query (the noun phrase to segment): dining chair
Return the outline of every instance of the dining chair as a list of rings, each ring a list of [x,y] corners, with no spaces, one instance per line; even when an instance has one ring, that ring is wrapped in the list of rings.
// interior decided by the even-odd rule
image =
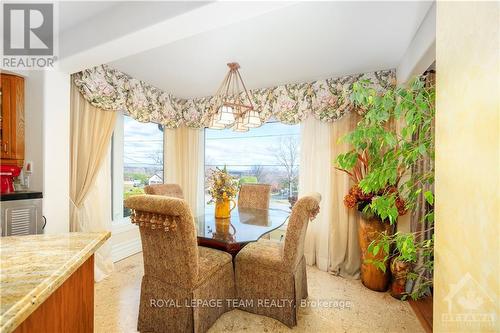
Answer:
[[[319,204],[322,198],[318,192],[299,199],[292,209],[284,242],[261,240],[247,245],[239,252],[235,259],[235,274],[236,294],[240,305],[240,309],[257,314],[264,315],[278,320],[291,328],[297,324],[297,310],[302,299],[308,298],[306,264],[304,254],[304,244],[307,227],[309,220],[314,218],[319,211]],[[264,306],[265,302],[276,306]]]
[[[227,300],[234,298],[234,274],[231,254],[217,250],[198,246],[194,221],[187,202],[183,199],[154,195],[139,195],[125,199],[125,206],[132,209],[131,221],[139,226],[144,260],[144,275],[142,280],[137,330],[144,332],[206,332],[219,316],[232,308]],[[222,304],[215,306],[190,306],[199,302],[213,302],[214,299]]]
[[[270,196],[271,190],[271,185],[267,184],[242,184],[238,196],[238,207],[247,208],[265,209],[269,209]]]
[[[183,192],[183,191],[180,185],[176,184],[157,184],[155,185],[148,185],[144,187],[144,192],[147,194],[160,195],[184,199]]]

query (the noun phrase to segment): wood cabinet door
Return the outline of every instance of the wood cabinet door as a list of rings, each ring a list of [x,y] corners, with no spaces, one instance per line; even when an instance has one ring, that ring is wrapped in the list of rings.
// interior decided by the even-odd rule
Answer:
[[[24,160],[25,146],[25,129],[24,106],[24,80],[22,77],[12,76],[11,79],[11,118],[10,131],[11,135],[9,147],[10,149],[10,158],[17,160]]]
[[[11,164],[23,166],[24,162],[25,146],[25,129],[24,106],[24,78],[18,76],[7,74],[1,74],[1,125],[0,138],[1,164]]]
[[[0,139],[1,159],[10,159],[11,157],[10,153],[11,149],[10,147],[11,129],[11,81],[9,75],[1,75],[1,102],[0,135]]]

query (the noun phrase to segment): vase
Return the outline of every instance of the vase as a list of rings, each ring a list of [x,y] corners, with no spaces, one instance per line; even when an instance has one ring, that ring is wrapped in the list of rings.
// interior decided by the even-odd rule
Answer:
[[[233,209],[235,208],[236,204],[234,200],[230,199],[217,199],[215,205],[215,218],[230,218],[230,214]],[[233,203],[233,207],[231,207],[231,203]]]
[[[226,241],[234,242],[236,231],[235,227],[230,223],[230,219],[226,218],[216,218],[215,221],[216,232],[212,234],[214,239],[218,239]]]
[[[390,267],[392,275],[392,280],[390,288],[390,295],[397,299],[401,299],[406,293],[406,288],[407,276],[410,269],[410,264],[397,259],[392,259]]]
[[[367,260],[377,260],[382,261],[386,255],[382,249],[375,256],[368,251],[368,247],[372,241],[376,240],[381,232],[385,232],[390,236],[393,232],[393,227],[388,222],[384,222],[380,219],[376,217],[367,218],[361,214],[359,221],[358,232],[358,237],[361,255],[361,280],[364,286],[375,291],[387,291],[390,280],[390,273],[389,262],[386,262],[386,268],[385,272],[370,263],[364,262]]]

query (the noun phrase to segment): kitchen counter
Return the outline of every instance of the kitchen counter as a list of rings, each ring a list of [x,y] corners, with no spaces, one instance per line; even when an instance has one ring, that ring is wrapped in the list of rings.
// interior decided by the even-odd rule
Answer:
[[[48,235],[11,236],[0,238],[0,295],[1,299],[0,310],[0,331],[7,333],[11,332],[22,323],[74,273],[90,258],[93,273],[93,254],[110,236],[110,232],[86,233],[71,233]]]
[[[0,201],[25,200],[30,199],[38,199],[43,198],[43,196],[42,192],[36,191],[16,191],[18,192],[13,192],[5,194],[1,194],[0,197]]]

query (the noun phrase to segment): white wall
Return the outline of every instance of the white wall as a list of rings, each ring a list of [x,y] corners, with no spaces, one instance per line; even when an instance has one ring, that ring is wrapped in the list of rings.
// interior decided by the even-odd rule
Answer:
[[[500,2],[453,2],[439,1],[437,15],[436,111],[435,178],[436,207],[435,212],[436,227],[434,255],[435,259],[433,307],[434,332],[500,332],[499,310],[500,288],[500,194],[499,190],[500,174],[500,143],[499,139],[500,123],[500,67],[499,50],[500,32],[499,28]]]
[[[43,150],[43,93],[44,73],[40,71],[31,71],[25,79],[25,162],[31,162],[33,172],[30,178],[29,189],[35,191],[43,191]]]
[[[436,58],[436,4],[434,3],[430,8],[405,53],[396,70],[397,82],[400,83],[404,83],[416,76],[421,74],[430,67]]]
[[[45,71],[43,74],[43,140],[44,150],[43,155],[44,159],[43,178],[44,195],[43,202],[43,213],[47,220],[47,224],[45,229],[45,233],[56,233],[69,231],[69,170],[70,148],[69,134],[70,124],[70,78],[69,74],[55,71]]]
[[[142,251],[142,246],[140,237],[139,228],[130,222],[119,224],[113,224],[112,229],[112,235],[110,240],[112,248],[112,256],[114,263],[127,257]]]

